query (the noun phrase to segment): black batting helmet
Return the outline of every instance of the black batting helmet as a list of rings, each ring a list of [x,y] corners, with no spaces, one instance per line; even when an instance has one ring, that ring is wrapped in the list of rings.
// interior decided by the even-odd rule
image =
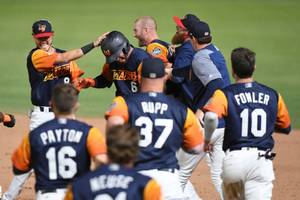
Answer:
[[[128,40],[121,32],[117,31],[111,31],[102,42],[101,45],[101,49],[103,53],[106,57],[106,62],[109,64],[117,60],[117,59],[120,55],[120,54],[122,50],[124,54],[127,54],[128,53],[130,48],[130,44]]]

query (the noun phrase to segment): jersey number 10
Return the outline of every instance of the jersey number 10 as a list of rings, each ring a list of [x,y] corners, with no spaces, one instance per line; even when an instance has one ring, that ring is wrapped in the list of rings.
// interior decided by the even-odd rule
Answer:
[[[251,128],[250,130],[252,134],[256,137],[261,137],[266,133],[267,121],[266,112],[262,109],[255,109],[250,113],[251,115],[250,117],[249,113],[249,109],[243,109],[243,110],[240,114],[240,116],[242,120],[241,124],[242,128],[242,137],[248,137],[249,125],[249,118],[251,118]],[[258,126],[258,125],[260,124],[260,130]],[[260,123],[258,123],[259,121],[260,119]]]

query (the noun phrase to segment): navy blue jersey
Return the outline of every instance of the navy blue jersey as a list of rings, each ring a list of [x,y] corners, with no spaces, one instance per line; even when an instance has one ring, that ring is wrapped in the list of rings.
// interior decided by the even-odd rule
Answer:
[[[33,168],[36,175],[36,190],[45,189],[65,188],[71,180],[90,170],[90,156],[87,147],[87,138],[92,127],[84,123],[75,120],[65,119],[54,119],[43,124],[35,129],[30,133],[29,138],[31,157],[31,165]]]
[[[138,72],[139,66],[143,60],[149,58],[150,56],[148,53],[143,50],[138,48],[134,48],[128,59],[126,63],[122,64],[117,62],[114,62],[109,65],[104,66],[102,74],[98,76],[95,78],[96,82],[95,88],[109,87],[114,83],[116,88],[116,92],[115,95],[118,96],[122,96],[130,94],[135,93],[137,92],[139,87],[138,78]]]
[[[193,101],[195,90],[194,86],[190,80],[188,78],[172,76],[172,83],[173,81],[176,85],[175,86],[171,84],[169,87],[174,87],[176,88],[172,90],[172,88],[168,88],[175,96],[179,100],[190,108],[193,109]],[[173,69],[178,69],[186,67],[189,71],[191,69],[192,61],[195,54],[195,52],[190,41],[186,41],[180,46],[176,48],[175,47],[175,52],[174,56],[173,65],[172,64]]]
[[[240,149],[243,147],[256,147],[262,150],[272,149],[274,145],[272,134],[276,129],[288,133],[290,130],[290,121],[288,112],[284,103],[280,95],[274,90],[256,82],[252,82],[248,83],[241,83],[233,84],[215,93],[212,100],[205,108],[207,110],[216,112],[219,116],[223,116],[225,120],[225,132],[223,146],[223,150],[232,149],[230,150]]]
[[[181,147],[190,150],[203,142],[203,136],[197,119],[191,110],[175,99],[162,93],[153,93],[138,93],[132,96],[120,97],[115,98],[111,107],[106,113],[106,117],[118,116],[123,118],[126,123],[136,127],[140,130],[140,143],[139,141],[140,151],[136,166],[137,170],[159,169],[168,168],[173,169],[178,168],[177,160],[175,156],[176,151]]]
[[[115,164],[102,166],[94,171],[87,174],[77,180],[72,184],[71,189],[72,187],[73,200],[83,200],[106,199],[139,200],[144,200],[144,195],[145,189],[147,185],[152,180],[151,178],[138,173],[134,169],[130,168],[126,168]]]
[[[49,106],[50,101],[53,88],[58,84],[70,83],[71,79],[70,71],[65,69],[70,63],[62,63],[54,65],[54,59],[53,55],[48,55],[47,52],[37,48],[32,49],[27,58],[27,66],[29,78],[31,89],[31,101],[33,105],[40,106]],[[59,49],[55,49],[57,53],[61,53],[65,51]]]

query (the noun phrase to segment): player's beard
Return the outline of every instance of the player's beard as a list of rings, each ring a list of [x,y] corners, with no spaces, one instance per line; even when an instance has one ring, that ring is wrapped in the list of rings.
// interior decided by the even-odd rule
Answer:
[[[184,38],[183,34],[178,33],[176,32],[172,38],[171,43],[174,44],[182,44],[184,42]]]
[[[143,47],[146,46],[145,42],[141,40],[139,40],[138,43],[139,47]]]

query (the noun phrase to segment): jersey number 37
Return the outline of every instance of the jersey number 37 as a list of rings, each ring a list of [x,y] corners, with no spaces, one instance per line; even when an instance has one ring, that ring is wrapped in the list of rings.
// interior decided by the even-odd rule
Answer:
[[[154,148],[162,148],[173,129],[173,120],[171,119],[155,119],[154,122],[148,117],[144,116],[140,116],[135,122],[135,126],[139,127],[143,127],[140,130],[140,134],[144,137],[140,139],[139,144],[140,147],[146,147],[153,143],[154,142]],[[153,133],[152,133],[154,126],[159,126],[163,127],[163,131],[162,132],[156,141],[154,141],[153,140]]]

